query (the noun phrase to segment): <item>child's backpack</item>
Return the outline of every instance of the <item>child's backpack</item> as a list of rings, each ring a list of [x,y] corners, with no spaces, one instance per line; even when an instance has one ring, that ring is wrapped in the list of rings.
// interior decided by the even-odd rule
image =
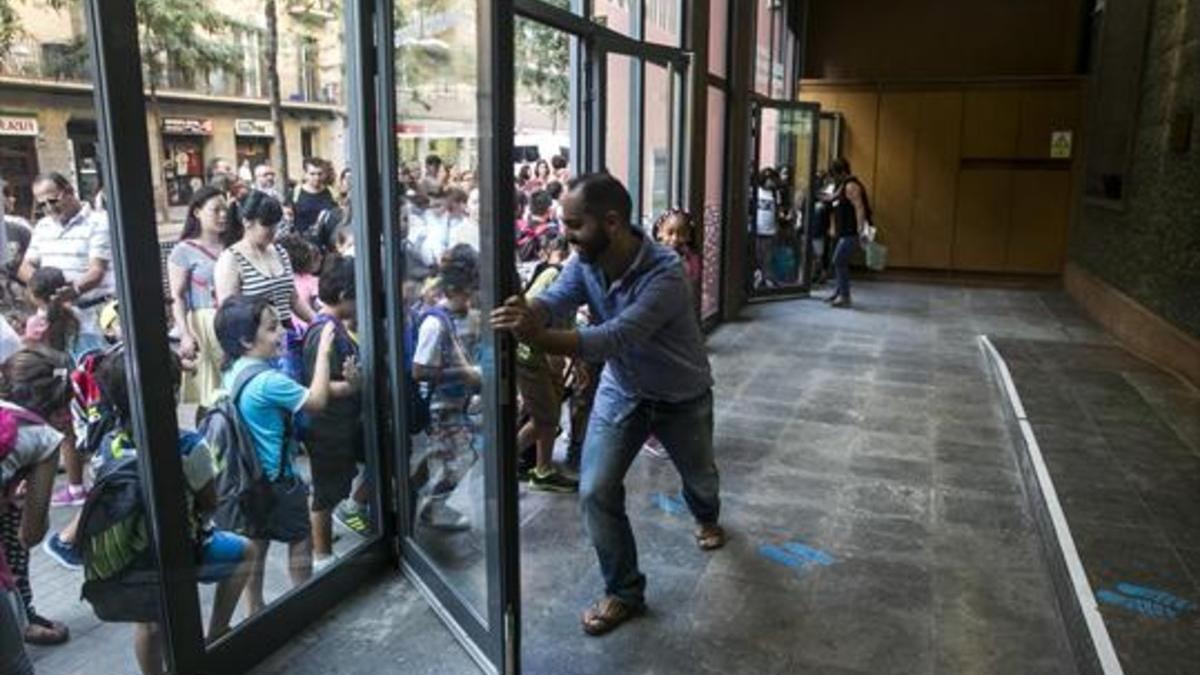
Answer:
[[[334,352],[339,362],[343,361],[347,358],[359,354],[356,344],[342,324],[334,318],[325,314],[318,314],[308,326],[302,336],[300,353],[302,359],[300,384],[306,387],[310,385],[312,373],[308,372],[308,368],[304,355],[310,340],[319,340],[320,333],[326,324],[333,323],[335,328]],[[312,423],[309,415],[301,411],[295,414],[293,422],[297,441],[305,441]]]
[[[115,355],[119,359],[124,345],[119,344],[87,352],[80,357],[70,375],[73,391],[71,407],[76,431],[76,450],[87,457],[93,455],[98,451],[103,440],[119,427],[119,417],[110,403],[104,400],[95,375],[105,359]]]
[[[157,620],[160,594],[159,578],[154,561],[151,534],[148,524],[136,452],[126,452],[115,450],[99,472],[82,510],[75,545],[83,557],[85,578],[81,596],[91,604],[97,617],[107,622],[141,622]],[[121,444],[120,432],[106,436],[105,443]]]
[[[269,509],[271,492],[252,439],[237,408],[238,402],[247,385],[257,376],[273,369],[268,363],[258,363],[248,366],[240,372],[234,382],[230,392],[216,400],[204,414],[197,425],[197,432],[204,437],[215,455],[218,473],[217,478],[218,506],[213,518],[223,529],[244,530],[249,516],[263,514]],[[285,430],[285,440],[291,436],[290,422]]]
[[[429,429],[432,421],[431,403],[436,383],[422,384],[415,379],[413,361],[421,327],[425,320],[432,317],[441,322],[443,330],[443,338],[439,347],[441,354],[441,363],[446,364],[452,359],[455,341],[455,329],[449,313],[442,307],[436,305],[410,313],[409,330],[404,334],[405,376],[408,391],[406,412],[408,416],[407,425],[409,434],[423,433]]]
[[[41,417],[30,411],[14,406],[0,406],[0,469],[7,457],[14,452],[18,438],[20,427],[26,425],[41,425],[47,423]],[[19,482],[18,478],[23,472],[17,472],[10,476],[0,471],[0,503],[6,498],[10,490],[16,487]]]

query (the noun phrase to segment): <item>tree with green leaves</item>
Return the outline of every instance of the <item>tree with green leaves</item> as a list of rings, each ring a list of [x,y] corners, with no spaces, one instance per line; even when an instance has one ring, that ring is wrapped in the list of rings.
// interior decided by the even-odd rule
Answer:
[[[19,18],[10,0],[0,0],[0,64],[7,58],[13,44],[21,33]]]
[[[517,82],[530,97],[531,102],[550,113],[554,131],[557,131],[558,119],[568,113],[570,84],[568,69],[570,60],[568,37],[566,33],[537,22],[528,20],[519,20],[516,24],[514,47]]]
[[[237,44],[225,39],[246,26],[233,18],[213,8],[210,4],[193,0],[136,0],[135,6],[139,25],[140,50],[144,77],[149,88],[152,116],[156,130],[161,127],[163,117],[158,92],[172,70],[187,79],[219,70],[231,73],[241,73],[242,51]],[[166,190],[156,190],[156,206],[160,223],[166,220]],[[45,0],[47,6],[59,11],[76,6],[80,0]],[[77,42],[80,59],[87,59],[85,39],[81,37]]]

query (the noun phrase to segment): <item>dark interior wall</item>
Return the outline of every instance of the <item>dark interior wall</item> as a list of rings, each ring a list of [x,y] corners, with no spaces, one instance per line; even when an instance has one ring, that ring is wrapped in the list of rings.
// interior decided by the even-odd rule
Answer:
[[[1152,5],[1128,169],[1125,175],[1126,197],[1121,204],[1105,204],[1085,199],[1073,233],[1069,255],[1073,261],[1193,336],[1200,337],[1200,123],[1193,122],[1189,134],[1182,134],[1181,120],[1200,111],[1200,3],[1193,0],[1155,0]],[[1118,31],[1136,29],[1116,23]]]
[[[986,78],[1016,76],[1069,75],[1077,71],[1081,25],[1081,0],[810,0],[804,78],[880,80],[939,78]]]

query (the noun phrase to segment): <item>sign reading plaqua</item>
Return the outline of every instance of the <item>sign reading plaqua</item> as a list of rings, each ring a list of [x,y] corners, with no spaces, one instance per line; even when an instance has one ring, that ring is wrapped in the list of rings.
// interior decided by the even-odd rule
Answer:
[[[213,126],[211,119],[165,117],[162,121],[162,133],[169,135],[204,136],[212,136]]]
[[[274,137],[274,132],[273,126],[270,120],[248,119],[235,119],[235,135],[249,137]]]
[[[0,136],[37,136],[39,132],[37,118],[33,116],[0,115]]]

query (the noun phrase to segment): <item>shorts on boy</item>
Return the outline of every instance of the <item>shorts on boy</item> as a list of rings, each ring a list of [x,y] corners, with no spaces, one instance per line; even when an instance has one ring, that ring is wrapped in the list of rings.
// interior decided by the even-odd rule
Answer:
[[[522,401],[521,415],[532,417],[535,424],[540,427],[557,427],[560,421],[564,392],[564,385],[562,369],[557,359],[552,360],[542,356],[540,362],[528,363],[517,361],[517,385]]]
[[[198,582],[206,584],[216,584],[229,578],[246,557],[248,542],[245,538],[231,532],[215,529],[202,545],[197,572]]]
[[[350,495],[353,482],[359,471],[359,465],[365,462],[362,429],[355,421],[353,433],[338,438],[312,429],[305,444],[310,456],[312,488],[311,511],[330,511]]]

